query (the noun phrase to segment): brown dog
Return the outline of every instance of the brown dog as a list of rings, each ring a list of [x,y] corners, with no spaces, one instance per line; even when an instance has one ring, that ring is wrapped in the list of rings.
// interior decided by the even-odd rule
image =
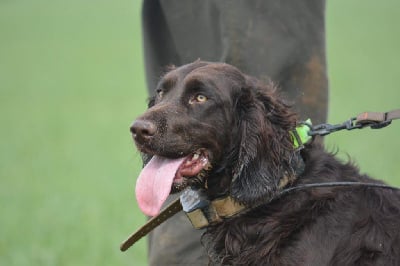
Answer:
[[[189,187],[202,190],[209,201],[228,196],[238,205],[244,206],[245,210],[210,225],[203,238],[211,263],[227,265],[400,265],[400,196],[398,192],[362,187],[336,187],[313,189],[295,192],[279,197],[279,193],[285,188],[306,184],[336,181],[377,182],[362,174],[352,164],[342,164],[318,145],[309,143],[301,150],[293,144],[293,131],[298,127],[296,116],[278,95],[272,84],[267,85],[241,73],[238,69],[226,64],[197,61],[168,72],[160,81],[155,98],[150,101],[149,109],[135,121],[131,128],[138,150],[152,157],[143,170],[137,182],[136,192],[139,205],[144,213],[151,216],[158,214],[163,203],[168,195]]]

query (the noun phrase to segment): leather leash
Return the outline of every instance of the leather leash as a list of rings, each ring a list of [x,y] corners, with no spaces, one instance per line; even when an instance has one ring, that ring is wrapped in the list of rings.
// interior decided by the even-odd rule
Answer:
[[[134,233],[131,235],[121,244],[120,249],[121,251],[125,251],[129,248],[135,243],[143,237],[145,236],[155,228],[168,219],[174,215],[182,210],[182,205],[181,205],[179,197],[175,200],[163,210],[158,215],[151,218],[145,225],[140,228]]]

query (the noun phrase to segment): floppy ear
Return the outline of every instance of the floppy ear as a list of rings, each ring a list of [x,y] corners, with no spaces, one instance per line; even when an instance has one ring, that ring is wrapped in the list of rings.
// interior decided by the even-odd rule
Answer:
[[[294,113],[290,112],[288,106],[284,104],[276,94],[275,89],[272,84],[265,86],[260,86],[261,83],[252,81],[249,87],[243,89],[236,105],[238,133],[236,143],[237,150],[234,155],[233,178],[231,185],[231,196],[239,202],[248,205],[252,205],[264,202],[268,202],[279,190],[279,184],[282,179],[290,177],[294,175],[297,164],[298,156],[295,156],[295,152],[289,131],[294,129],[296,121]]]

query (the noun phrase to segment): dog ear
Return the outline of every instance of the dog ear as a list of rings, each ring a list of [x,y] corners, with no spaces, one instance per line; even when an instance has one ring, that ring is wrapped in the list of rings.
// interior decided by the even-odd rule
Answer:
[[[231,196],[239,202],[248,205],[252,205],[267,202],[275,196],[279,190],[279,184],[282,179],[294,174],[295,163],[294,148],[289,131],[295,127],[296,120],[294,114],[289,111],[289,107],[281,101],[276,94],[275,89],[272,84],[266,85],[261,85],[261,83],[253,80],[248,82],[250,86],[242,89],[242,92],[236,104],[237,120],[236,125],[238,129],[236,143],[237,150],[234,155],[232,173],[233,171],[233,179],[231,185]]]

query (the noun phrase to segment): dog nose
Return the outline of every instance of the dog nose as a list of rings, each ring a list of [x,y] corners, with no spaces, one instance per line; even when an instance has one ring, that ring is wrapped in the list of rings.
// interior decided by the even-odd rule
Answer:
[[[140,139],[148,139],[154,136],[156,132],[157,129],[155,124],[153,122],[146,120],[141,120],[139,119],[134,122],[131,127],[130,130],[132,133],[135,139],[139,138]]]

